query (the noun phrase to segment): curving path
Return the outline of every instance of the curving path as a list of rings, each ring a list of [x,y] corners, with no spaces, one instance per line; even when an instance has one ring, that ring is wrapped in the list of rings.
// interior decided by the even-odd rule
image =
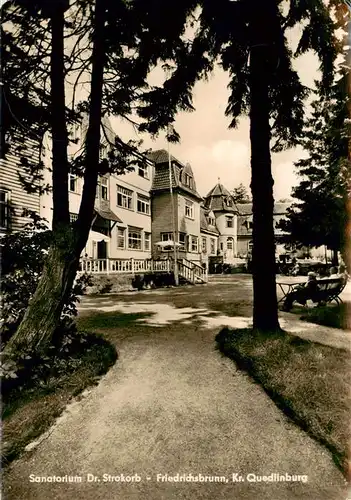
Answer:
[[[125,312],[120,328],[113,327],[104,332],[118,345],[119,361],[87,395],[69,406],[64,414],[37,447],[11,466],[5,478],[5,500],[11,500],[115,500],[221,499],[236,500],[253,499],[286,500],[294,499],[325,500],[344,500],[346,496],[344,480],[327,451],[286,419],[260,387],[253,382],[215,349],[214,337],[219,328],[204,323],[192,309],[181,317],[162,324],[152,323],[152,315],[137,318]],[[178,474],[224,476],[229,482],[186,483],[157,481],[157,474]],[[307,475],[308,482],[253,483],[246,480],[249,473],[259,475],[268,475],[272,473]],[[83,482],[67,483],[38,483],[29,481],[31,476],[80,476]],[[140,482],[104,482],[104,474],[114,476],[139,474]],[[113,306],[114,298],[82,302],[86,309]],[[157,305],[157,293],[148,296],[153,304],[153,311],[165,303]],[[242,475],[243,481],[231,482],[234,473]],[[168,304],[172,308],[172,292],[168,292]],[[87,483],[88,473],[97,480]]]

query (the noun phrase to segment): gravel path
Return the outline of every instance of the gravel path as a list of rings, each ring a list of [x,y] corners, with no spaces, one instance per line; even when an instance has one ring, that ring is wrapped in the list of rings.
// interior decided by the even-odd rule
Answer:
[[[103,379],[81,400],[71,404],[46,437],[34,450],[12,464],[5,478],[5,500],[45,500],[52,499],[97,500],[226,499],[231,500],[252,499],[283,500],[287,499],[342,500],[346,498],[345,483],[327,451],[285,418],[261,388],[215,350],[214,337],[219,328],[202,328],[198,320],[188,321],[181,329],[176,322],[160,326],[149,325],[140,334],[137,325],[134,334],[122,337],[118,330],[109,332],[109,338],[113,338],[119,350],[119,360]],[[207,476],[223,476],[221,482],[163,482],[157,474],[174,476],[178,473]],[[250,482],[254,477],[274,473],[307,476],[308,482]],[[66,483],[31,482],[31,476],[77,476],[82,482]],[[104,481],[104,474],[114,476],[138,474],[140,482]],[[242,482],[231,481],[235,473],[242,476]],[[96,479],[88,483],[87,477]]]

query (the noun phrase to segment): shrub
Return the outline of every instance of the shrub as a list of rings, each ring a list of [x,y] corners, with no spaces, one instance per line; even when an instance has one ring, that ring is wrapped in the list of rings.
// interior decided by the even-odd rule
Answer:
[[[144,285],[144,277],[141,275],[137,275],[133,278],[132,283],[132,287],[135,288],[140,291],[141,290],[143,289]]]
[[[113,284],[109,279],[105,279],[107,280],[100,286],[99,291],[100,294],[107,294],[111,292],[113,285]]]
[[[40,217],[32,215],[32,221],[19,232],[6,235],[0,241],[1,249],[1,321],[2,340],[5,344],[16,330],[21,322],[30,299],[34,293],[37,286],[51,241],[51,232]],[[76,304],[79,295],[83,293],[90,280],[90,276],[84,275],[77,279],[68,298],[63,310],[59,329],[74,330],[72,318],[77,314]]]

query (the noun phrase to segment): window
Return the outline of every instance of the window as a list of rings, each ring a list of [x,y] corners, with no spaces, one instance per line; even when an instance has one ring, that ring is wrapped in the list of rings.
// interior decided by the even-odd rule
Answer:
[[[186,241],[186,234],[181,232],[179,234],[179,243],[183,246],[185,247]]]
[[[215,254],[216,252],[216,240],[213,238],[211,238],[210,241],[210,251],[211,255]]]
[[[138,194],[137,197],[137,210],[140,214],[141,213],[149,215],[150,213],[150,199],[142,195]]]
[[[253,221],[248,219],[247,219],[244,224],[246,226],[247,230],[252,230],[253,226]]]
[[[75,222],[78,218],[78,214],[72,213],[70,213],[70,222],[71,224]]]
[[[222,241],[220,244],[220,250],[223,251],[224,246]]]
[[[190,234],[189,239],[189,252],[198,252],[198,237],[196,236],[191,236]]]
[[[168,232],[166,233],[161,233],[161,241],[173,241],[173,232]]]
[[[96,192],[96,198],[99,199],[108,200],[109,198],[108,182],[108,178],[104,176],[105,177],[99,177]]]
[[[102,160],[107,158],[107,146],[105,145],[100,145],[99,152],[99,160],[102,161]]]
[[[233,228],[233,217],[231,216],[226,216],[226,227],[229,228]]]
[[[149,173],[148,171],[149,169],[147,164],[139,164],[138,167],[138,175],[144,178],[149,178]]]
[[[192,189],[193,187],[193,181],[192,176],[188,175],[190,174],[185,173],[184,176],[184,184],[188,187]]]
[[[130,190],[121,186],[117,186],[117,205],[123,208],[129,209],[131,210],[133,209],[132,205],[132,201],[133,191]]]
[[[227,250],[233,250],[233,238],[227,238]]]
[[[215,219],[211,217],[209,217],[208,221],[209,225],[215,226],[216,225],[215,223]]]
[[[173,232],[168,232],[166,233],[161,233],[161,241],[173,241]],[[178,240],[181,245],[184,246],[186,245],[186,233],[184,233],[180,232],[178,235]]]
[[[69,174],[69,191],[77,193],[78,191],[78,179],[76,175],[74,174]]]
[[[147,232],[145,232],[144,235],[144,249],[145,251],[149,251],[151,247],[151,233]]]
[[[125,229],[123,228],[117,228],[117,248],[120,249],[125,249]]]
[[[5,190],[0,190],[0,228],[5,229],[9,227],[9,192]]]
[[[185,201],[185,216],[192,219],[194,218],[194,206],[193,202],[186,200]]]
[[[141,229],[137,228],[128,228],[128,248],[131,249],[141,250],[142,248],[142,240]]]
[[[206,237],[202,237],[202,253],[207,253],[207,241]]]
[[[101,197],[101,199],[106,200],[108,200],[108,180],[106,177],[102,177],[100,181]]]
[[[232,199],[229,197],[228,196],[225,200],[226,205],[231,207],[233,203],[232,204]]]

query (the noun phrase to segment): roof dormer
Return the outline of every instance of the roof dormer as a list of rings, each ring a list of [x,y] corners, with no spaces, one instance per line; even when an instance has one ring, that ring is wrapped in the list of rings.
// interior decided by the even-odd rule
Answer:
[[[196,190],[195,182],[193,172],[191,167],[189,163],[188,163],[183,167],[181,177],[181,183],[186,187],[192,190]]]
[[[216,219],[213,211],[211,210],[207,215],[207,219],[208,223],[210,226],[214,226],[215,228],[216,224]]]

